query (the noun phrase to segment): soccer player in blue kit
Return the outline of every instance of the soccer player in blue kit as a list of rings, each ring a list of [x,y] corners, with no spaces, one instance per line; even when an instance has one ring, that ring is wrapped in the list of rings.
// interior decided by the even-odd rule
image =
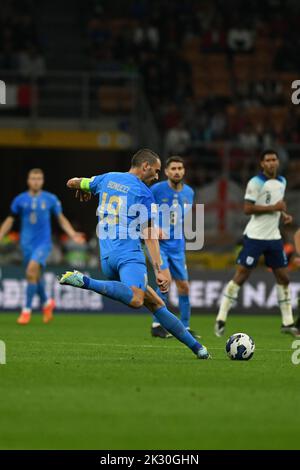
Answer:
[[[29,171],[27,182],[28,186],[28,190],[16,196],[11,205],[10,214],[5,220],[0,228],[0,241],[11,229],[16,218],[19,217],[21,221],[21,238],[20,242],[26,268],[26,274],[27,282],[25,307],[23,309],[17,321],[20,324],[28,324],[31,318],[32,304],[35,294],[39,295],[43,311],[43,322],[47,323],[52,320],[55,303],[53,299],[48,299],[45,289],[42,272],[52,248],[51,233],[51,215],[53,214],[57,219],[62,229],[77,243],[83,243],[84,240],[81,234],[76,232],[68,220],[62,212],[61,203],[55,195],[49,192],[42,190],[44,183],[44,175],[41,169],[36,168]]]
[[[69,188],[77,191],[81,199],[87,199],[85,191],[99,197],[98,213],[99,217],[98,232],[100,247],[102,271],[109,280],[95,280],[77,271],[68,271],[62,275],[59,283],[90,290],[119,301],[134,308],[139,308],[143,305],[155,315],[162,326],[180,341],[190,348],[199,359],[206,359],[210,357],[206,347],[202,345],[192,336],[179,319],[168,310],[164,302],[148,284],[146,263],[141,244],[141,237],[143,237],[153,266],[157,284],[162,292],[167,292],[169,285],[169,279],[161,272],[160,252],[156,229],[153,222],[153,210],[156,206],[153,195],[147,186],[158,180],[158,175],[161,168],[161,162],[157,154],[148,149],[141,149],[132,158],[130,171],[126,173],[112,172],[96,176],[92,178],[73,178],[66,183]]]
[[[190,331],[193,336],[197,337],[196,332],[190,330],[190,324],[191,308],[189,298],[189,287],[188,276],[185,253],[185,240],[182,232],[183,224],[183,217],[187,207],[192,206],[194,199],[194,192],[192,188],[183,182],[185,173],[184,160],[179,156],[172,156],[166,161],[165,172],[168,180],[154,184],[151,188],[155,201],[161,207],[165,206],[170,213],[170,218],[163,218],[163,211],[160,213],[159,226],[160,251],[162,260],[161,270],[170,282],[173,278],[177,287],[179,302],[179,309],[183,325]],[[171,335],[162,327],[157,318],[153,316],[151,332],[152,336],[156,337],[167,338]],[[167,294],[162,293],[159,287],[156,292],[167,303]],[[168,225],[164,228],[164,222]]]

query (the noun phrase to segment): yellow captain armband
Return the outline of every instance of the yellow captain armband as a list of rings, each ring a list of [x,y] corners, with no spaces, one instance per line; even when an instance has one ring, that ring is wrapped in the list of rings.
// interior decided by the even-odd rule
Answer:
[[[82,178],[81,182],[80,183],[80,189],[86,192],[90,192],[90,186],[91,178]]]

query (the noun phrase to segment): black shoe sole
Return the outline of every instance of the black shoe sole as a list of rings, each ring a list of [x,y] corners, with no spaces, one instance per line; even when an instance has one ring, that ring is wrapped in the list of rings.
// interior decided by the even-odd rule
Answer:
[[[157,334],[152,334],[151,332],[151,336],[154,338],[169,339],[173,337],[172,335],[163,335],[165,336]]]

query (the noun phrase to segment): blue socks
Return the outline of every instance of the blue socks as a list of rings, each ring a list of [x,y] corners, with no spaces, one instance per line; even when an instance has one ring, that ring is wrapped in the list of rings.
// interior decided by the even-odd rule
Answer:
[[[117,281],[105,281],[97,280],[90,278],[86,276],[83,276],[84,288],[90,290],[94,291],[98,293],[119,301],[127,305],[129,305],[133,297],[133,292],[128,286],[121,282]]]
[[[188,347],[197,355],[197,353],[202,347],[202,345],[196,341],[194,337],[189,333],[184,326],[181,321],[164,306],[159,309],[155,312],[155,315],[161,325],[175,337],[184,344]]]
[[[197,352],[203,347],[195,339],[186,329],[182,322],[164,306],[155,311],[155,316],[160,324],[174,336],[192,350],[197,356]],[[123,283],[118,281],[108,281],[96,280],[83,275],[84,288],[98,293],[122,302],[127,305],[129,305],[133,297],[133,293],[131,289]]]
[[[34,296],[37,292],[38,283],[29,283],[27,284],[26,295],[26,299],[25,308],[29,310],[33,309],[32,308],[32,303]]]
[[[187,329],[190,325],[191,308],[190,305],[189,296],[187,295],[179,295],[179,308],[181,316],[181,320],[184,326],[185,326]]]
[[[189,296],[187,295],[179,295],[179,308],[181,321],[185,327],[185,328],[189,328],[190,324],[191,309],[190,305]],[[168,300],[168,294],[165,294],[161,293],[160,289],[158,288],[157,287],[156,292],[159,296],[164,302],[167,306]],[[156,315],[153,315],[153,323],[160,323]]]
[[[48,299],[45,289],[45,283],[43,278],[41,278],[38,283],[37,286],[37,294],[39,295],[41,304],[42,306],[46,303]]]

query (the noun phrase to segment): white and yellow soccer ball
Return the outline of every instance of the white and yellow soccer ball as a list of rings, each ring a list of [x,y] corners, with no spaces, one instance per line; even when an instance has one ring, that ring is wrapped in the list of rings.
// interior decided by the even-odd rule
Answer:
[[[255,349],[255,344],[253,339],[248,335],[244,333],[236,333],[229,338],[226,343],[226,352],[229,358],[233,360],[250,360],[253,356]]]

